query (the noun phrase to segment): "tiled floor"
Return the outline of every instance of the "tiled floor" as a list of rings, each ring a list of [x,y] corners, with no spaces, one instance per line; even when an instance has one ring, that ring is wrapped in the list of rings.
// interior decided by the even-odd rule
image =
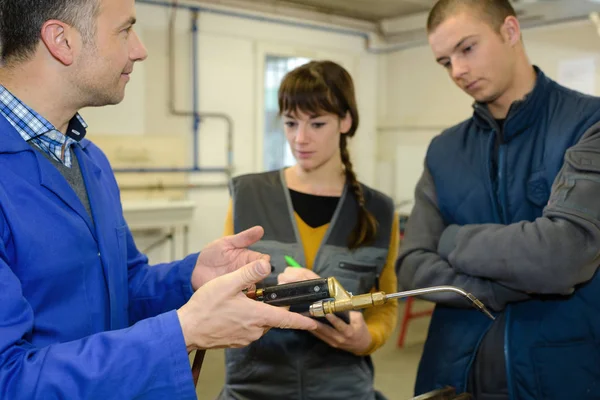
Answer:
[[[396,347],[399,326],[386,344],[373,355],[376,372],[375,385],[390,400],[402,400],[411,399],[413,392],[413,387],[418,363],[422,350],[430,318],[426,317],[411,321],[404,348],[400,349]],[[222,350],[207,351],[198,385],[198,400],[213,400],[220,391],[224,378],[224,363]],[[431,308],[431,303],[416,301],[415,305],[416,310]],[[400,302],[399,313],[400,322],[404,309],[404,302]]]

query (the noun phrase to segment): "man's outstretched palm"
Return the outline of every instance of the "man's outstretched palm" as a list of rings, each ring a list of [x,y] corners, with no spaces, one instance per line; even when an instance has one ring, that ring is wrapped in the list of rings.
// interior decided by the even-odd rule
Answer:
[[[212,242],[203,249],[198,257],[196,265],[192,275],[192,287],[195,290],[209,281],[219,276],[232,272],[249,263],[259,259],[269,260],[271,256],[246,249],[248,247],[262,238],[264,231],[262,227],[257,226],[234,235],[225,237]]]

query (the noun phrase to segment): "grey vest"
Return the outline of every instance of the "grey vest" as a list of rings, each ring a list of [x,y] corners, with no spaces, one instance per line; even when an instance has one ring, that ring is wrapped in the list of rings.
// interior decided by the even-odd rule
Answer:
[[[321,400],[342,399],[371,400],[375,398],[373,383],[373,371],[370,357],[360,357],[344,351],[336,350],[307,332],[273,329],[258,341],[243,349],[226,349],[226,383],[219,399],[248,400],[252,399]],[[335,276],[347,291],[357,294],[366,293],[376,286],[378,278],[385,265],[389,248],[393,218],[393,204],[390,198],[363,185],[367,209],[374,214],[378,222],[378,233],[373,244],[350,251],[347,246],[348,236],[356,224],[358,205],[353,195],[345,188],[316,257],[313,268],[314,272],[323,277]],[[241,176],[233,179],[231,184],[234,229],[236,233],[255,225],[261,225],[266,230],[263,239],[254,245],[253,249],[270,255],[275,271],[267,280],[271,284],[276,283],[276,276],[287,267],[283,255],[289,255],[305,265],[303,249],[294,217],[292,203],[282,171],[265,173]]]

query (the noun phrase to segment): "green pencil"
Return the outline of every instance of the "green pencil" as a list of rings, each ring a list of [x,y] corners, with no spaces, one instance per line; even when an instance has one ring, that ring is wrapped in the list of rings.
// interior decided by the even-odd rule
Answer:
[[[284,258],[287,264],[292,267],[297,268],[302,268],[302,267],[295,259],[290,256],[285,255]]]

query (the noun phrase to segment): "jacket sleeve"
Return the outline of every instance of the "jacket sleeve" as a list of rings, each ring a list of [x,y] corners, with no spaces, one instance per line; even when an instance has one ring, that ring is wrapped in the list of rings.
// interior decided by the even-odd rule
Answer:
[[[2,237],[0,244],[0,395],[3,399],[47,399],[66,398],[75,400],[84,399],[104,399],[113,398],[126,399],[163,398],[196,399],[186,348],[176,312],[172,311],[138,323],[127,329],[95,334],[79,340],[43,346],[37,346],[31,343],[32,332],[37,329],[32,308],[22,293],[21,283],[7,263],[6,238]]]
[[[121,215],[117,215],[124,226],[123,249],[114,249],[114,251],[125,251],[124,257],[127,261],[129,305],[128,309],[130,324],[178,308],[187,302],[193,293],[191,282],[191,275],[198,257],[198,253],[192,254],[180,261],[155,265],[149,265],[148,258],[137,249],[131,232],[122,214],[121,195],[117,181],[109,161],[105,154],[94,143],[89,143],[86,149],[90,157],[105,173],[105,177],[110,180],[110,185],[106,187],[115,203],[115,209],[120,210]]]
[[[438,254],[438,246],[440,238],[446,226],[437,204],[437,197],[432,176],[425,165],[425,169],[417,185],[415,193],[415,203],[407,224],[405,235],[400,246],[399,256],[396,265],[400,290],[408,290],[436,286],[450,285],[458,287],[474,295],[488,307],[496,311],[503,310],[507,303],[526,300],[528,295],[487,279],[472,276],[458,271],[446,260]],[[434,302],[457,307],[471,307],[470,303],[460,296],[453,293],[439,293],[434,295],[427,295],[422,297]]]
[[[600,262],[600,122],[590,128],[576,145],[567,150],[563,165],[553,184],[549,201],[541,217],[532,222],[525,221],[508,225],[485,224],[481,225],[451,226],[444,233],[444,242],[448,243],[443,253],[445,257],[456,270],[462,273],[493,280],[515,289],[531,293],[548,294],[570,294],[575,286],[591,279],[595,273]]]
[[[126,236],[127,246],[127,260],[129,287],[129,310],[130,324],[180,307],[188,301],[193,293],[191,282],[191,276],[197,260],[199,253],[194,253],[179,261],[154,265],[148,265],[148,258],[137,249],[131,233],[127,228]]]

